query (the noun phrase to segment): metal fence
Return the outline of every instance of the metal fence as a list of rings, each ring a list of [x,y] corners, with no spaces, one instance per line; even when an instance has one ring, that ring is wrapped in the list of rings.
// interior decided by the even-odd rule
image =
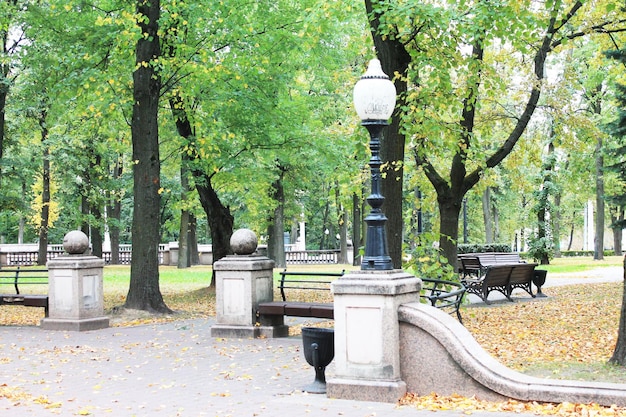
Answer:
[[[0,266],[21,266],[36,265],[38,262],[38,249],[36,244],[16,245],[0,245]],[[340,250],[310,250],[308,251],[289,251],[285,252],[286,260],[287,264],[337,264],[339,259]],[[178,258],[178,248],[176,244],[159,244],[159,263],[162,265],[176,265]],[[132,245],[120,245],[119,249],[118,264],[129,265],[132,259]],[[200,264],[212,265],[212,253],[210,245],[200,245],[199,249],[200,255]],[[47,260],[55,258],[64,254],[63,245],[56,245],[48,245]],[[103,258],[106,264],[110,264],[112,256],[110,251],[103,251]],[[262,254],[264,248],[259,248]]]

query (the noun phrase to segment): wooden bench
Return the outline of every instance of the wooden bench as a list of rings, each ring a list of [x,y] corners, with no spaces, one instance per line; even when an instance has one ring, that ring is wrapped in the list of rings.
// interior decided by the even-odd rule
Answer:
[[[513,264],[526,263],[517,252],[482,252],[480,253],[467,253],[459,254],[458,256],[460,272],[466,271],[465,266],[467,264],[468,272],[472,273],[478,269],[483,269],[488,266],[493,265]]]
[[[530,263],[519,263],[517,264],[504,264],[492,265],[485,267],[482,275],[476,277],[469,275],[461,275],[461,281],[466,288],[468,292],[479,296],[486,304],[490,304],[488,297],[489,293],[493,291],[500,291],[510,301],[514,301],[511,296],[513,290],[517,288],[523,289],[527,292],[534,298],[531,285],[533,280],[535,268],[538,264]]]
[[[513,252],[509,253],[505,252],[487,252],[483,253],[477,253],[459,254],[458,259],[459,271],[462,276],[471,276],[475,278],[481,277],[485,272],[487,267],[494,265],[516,264],[525,263],[525,261],[521,259],[519,253]]]
[[[326,292],[330,291],[330,285],[333,280],[344,275],[344,271],[337,273],[315,272],[305,272],[289,271],[285,270],[280,272],[280,278],[278,286],[281,295],[282,301],[269,302],[259,303],[257,313],[261,325],[276,325],[276,321],[273,317],[282,317],[286,316],[307,317],[330,319],[334,319],[334,307],[332,302],[325,303],[294,301],[287,301],[285,290],[303,290],[322,291]]]
[[[287,301],[285,290],[300,290],[329,291],[331,282],[335,279],[344,275],[345,270],[339,273],[305,272],[284,271],[280,272],[281,277],[278,286],[281,295],[282,301],[258,303],[257,316],[261,325],[280,325],[284,316],[306,317],[328,319],[334,319],[334,306],[332,302],[325,303],[294,301]],[[461,283],[432,279],[422,278],[422,292],[420,296],[433,306],[456,314],[462,324],[462,319],[459,309],[466,290]]]
[[[48,317],[49,309],[49,300],[47,294],[31,294],[20,291],[20,286],[29,285],[48,285],[48,271],[44,269],[17,268],[13,269],[0,268],[0,305],[20,305],[30,307],[43,307],[45,312],[45,317]]]

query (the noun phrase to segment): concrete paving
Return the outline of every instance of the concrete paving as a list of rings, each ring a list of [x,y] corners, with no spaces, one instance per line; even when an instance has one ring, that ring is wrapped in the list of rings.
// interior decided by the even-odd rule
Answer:
[[[45,331],[35,327],[0,327],[0,398],[0,416],[90,415],[95,416],[291,416],[400,417],[433,415],[433,412],[392,404],[329,399],[324,395],[303,393],[301,388],[313,381],[314,373],[303,357],[300,338],[241,340],[217,339],[209,336],[212,320],[193,320],[157,325],[107,329],[80,333],[76,332]],[[437,417],[463,416],[462,411],[438,411]],[[505,413],[484,413],[485,416],[497,417]]]
[[[0,326],[0,416],[90,415],[95,416],[203,416],[219,417],[272,416],[416,417],[429,416],[448,417],[465,415],[463,411],[430,411],[392,404],[329,399],[325,395],[304,393],[300,389],[313,380],[314,373],[303,357],[300,338],[241,340],[211,338],[210,331],[213,319],[174,322],[166,324],[107,329],[87,332],[44,331],[37,327],[16,327]],[[600,275],[578,277],[588,283],[622,279],[622,270],[606,268]],[[472,411],[474,417],[511,417],[511,413],[484,412]],[[546,286],[571,283],[568,278],[549,277]],[[327,372],[329,376],[333,374],[332,363]]]

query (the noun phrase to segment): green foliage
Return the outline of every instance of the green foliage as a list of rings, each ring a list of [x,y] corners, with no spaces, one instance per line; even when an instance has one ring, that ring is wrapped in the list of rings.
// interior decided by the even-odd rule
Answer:
[[[626,158],[623,156],[626,155],[626,84],[622,82],[615,82],[613,85],[616,104],[614,110],[615,115],[613,120],[605,124],[605,130],[611,135],[612,141],[605,146],[606,162],[606,171],[614,175],[615,179],[610,190],[607,194],[606,198],[609,203],[619,208],[623,211],[626,207]],[[626,48],[622,49],[607,51],[605,55],[623,65],[626,64]],[[622,220],[617,220],[610,226],[616,229],[620,230],[626,227],[626,221]]]
[[[417,245],[414,249],[410,251],[410,255],[403,267],[408,271],[418,277],[458,282],[459,280],[458,274],[442,255],[439,250],[437,244],[439,238],[437,234],[433,233],[424,233],[419,236]]]
[[[533,234],[528,241],[528,246],[527,255],[536,261],[543,259],[551,260],[554,256],[554,244],[552,239],[548,236],[539,237],[537,234]]]
[[[364,16],[357,1],[330,3],[316,0],[257,2],[241,7],[240,2],[229,0],[213,3],[209,9],[197,2],[162,1],[161,34],[164,57],[144,65],[153,65],[164,81],[163,100],[179,95],[193,127],[193,137],[185,141],[178,136],[171,115],[161,110],[159,130],[162,160],[162,238],[175,241],[181,205],[178,187],[181,152],[195,155],[194,167],[210,175],[222,199],[235,213],[237,227],[249,226],[261,235],[266,231],[267,214],[274,206],[266,191],[276,175],[276,160],[289,167],[285,182],[287,201],[286,216],[296,221],[302,212],[313,220],[321,201],[347,205],[351,192],[361,186],[359,171],[365,157],[365,140],[351,109],[349,92],[361,71],[369,47]],[[51,139],[53,178],[62,185],[53,197],[61,209],[56,226],[65,230],[88,222],[94,227],[104,227],[104,219],[80,213],[80,197],[86,197],[91,204],[101,207],[108,203],[109,196],[123,201],[120,229],[127,240],[132,212],[128,206],[132,192],[131,170],[129,121],[132,104],[133,51],[139,35],[133,3],[110,0],[99,0],[86,7],[82,2],[53,0],[47,3],[33,3],[13,20],[1,23],[24,29],[23,55],[13,61],[24,70],[18,73],[7,129],[12,147],[3,156],[13,167],[17,158],[29,194],[35,173],[21,168],[31,160],[35,170],[40,163],[32,122],[26,123],[46,102]],[[3,208],[19,203],[21,184],[2,176]],[[190,198],[184,205],[195,212],[201,224],[206,224],[196,198]],[[109,175],[119,161],[124,173],[120,179]],[[336,199],[328,184],[341,184],[340,200]],[[11,216],[7,230],[14,230],[20,218]],[[309,227],[323,231],[325,227],[310,221]],[[338,222],[334,214],[328,221]]]
[[[509,244],[501,243],[495,243],[491,244],[458,244],[458,254],[471,253],[499,252],[511,252],[511,248]]]
[[[489,171],[510,158],[517,158],[508,165],[512,172],[502,171],[518,189],[530,192],[532,171],[539,165],[532,159],[541,149],[531,135],[527,138],[526,132],[534,128],[539,131],[553,113],[565,107],[564,102],[579,107],[579,100],[573,99],[585,94],[568,88],[561,88],[561,78],[551,75],[562,68],[559,61],[580,47],[574,41],[584,37],[584,43],[595,33],[619,35],[623,30],[623,19],[615,6],[618,2],[610,0],[599,5],[586,2],[564,1],[541,3],[527,1],[422,3],[418,2],[373,2],[376,17],[380,17],[383,37],[399,41],[411,58],[407,73],[395,74],[409,84],[401,105],[404,133],[417,168],[421,168],[436,192],[441,211],[440,232],[458,241],[456,220],[461,201],[476,184],[492,177]],[[526,214],[513,209],[508,213],[519,224],[527,224]],[[564,140],[573,137],[574,126],[566,125],[558,132]],[[520,195],[512,205],[527,207],[525,199],[530,200],[530,193]],[[455,252],[444,240],[441,247],[452,258]],[[579,144],[571,149],[576,156],[584,148]],[[579,108],[568,109],[562,113],[582,113]],[[571,175],[577,181],[584,181],[583,175]],[[588,120],[578,126],[594,126]],[[528,123],[533,113],[539,116]],[[519,155],[517,148],[522,148],[523,155]]]

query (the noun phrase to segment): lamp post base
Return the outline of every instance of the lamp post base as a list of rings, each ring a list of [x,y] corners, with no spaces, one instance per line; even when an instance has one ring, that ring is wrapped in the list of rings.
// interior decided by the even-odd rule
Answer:
[[[396,381],[381,381],[353,379],[334,378],[327,381],[326,388],[326,394],[329,398],[353,400],[358,401],[371,401],[378,402],[395,403],[407,393],[406,383],[400,380]]]
[[[392,270],[393,266],[391,258],[388,256],[384,257],[379,257],[371,258],[363,257],[361,265],[361,270]]]

